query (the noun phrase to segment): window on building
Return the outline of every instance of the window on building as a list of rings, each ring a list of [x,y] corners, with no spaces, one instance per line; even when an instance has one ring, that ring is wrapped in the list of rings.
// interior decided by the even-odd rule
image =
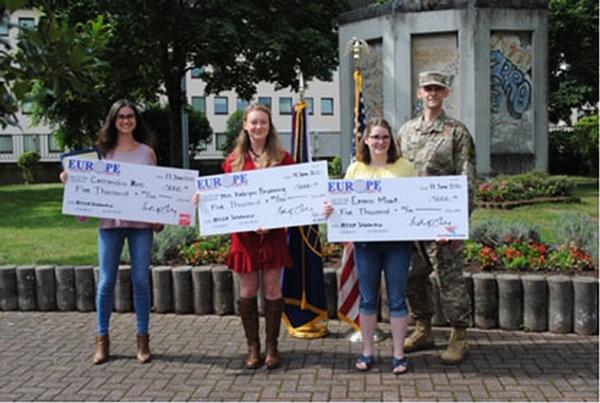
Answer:
[[[279,97],[279,111],[280,115],[288,115],[292,113],[292,98],[290,97]]]
[[[26,134],[24,135],[23,136],[23,146],[24,152],[35,151],[40,152],[39,141],[39,136],[36,134]]]
[[[18,19],[18,26],[23,29],[31,29],[35,28],[35,20],[34,18],[26,17],[22,17]]]
[[[12,154],[13,152],[13,145],[12,136],[10,135],[0,135],[0,154]]]
[[[305,101],[307,105],[308,113],[309,115],[313,115],[314,113],[314,98],[312,97],[307,97],[306,96]]]
[[[245,109],[249,104],[249,102],[245,100],[238,98],[237,101],[236,105],[236,109],[239,111],[244,111]]]
[[[227,115],[228,113],[228,97],[224,96],[214,97],[214,111],[215,115]]]
[[[9,34],[9,29],[8,24],[9,20],[7,16],[2,16],[4,17],[0,17],[0,36],[8,36]]]
[[[59,153],[63,151],[59,146],[57,141],[54,135],[50,133],[47,137],[48,145],[48,149],[49,153]]]
[[[193,110],[199,112],[206,113],[206,100],[204,96],[193,96],[191,100]]]
[[[258,97],[258,103],[267,107],[270,109],[272,109],[272,98],[270,97]]]
[[[204,69],[201,67],[195,67],[191,69],[191,78],[196,79],[201,78],[201,74],[203,73]]]
[[[333,115],[334,111],[334,102],[333,98],[321,98],[321,115]]]

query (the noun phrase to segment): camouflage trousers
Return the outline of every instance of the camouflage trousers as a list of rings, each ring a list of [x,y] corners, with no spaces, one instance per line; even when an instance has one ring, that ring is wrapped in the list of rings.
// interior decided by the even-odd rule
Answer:
[[[468,327],[470,323],[471,309],[471,303],[463,273],[463,254],[464,246],[462,241],[454,241],[441,245],[435,242],[415,242],[417,250],[413,252],[407,294],[412,317],[417,320],[430,320],[434,312],[432,293],[432,286],[429,276],[432,270],[436,271],[439,279],[441,304],[444,314],[452,326],[461,327]]]

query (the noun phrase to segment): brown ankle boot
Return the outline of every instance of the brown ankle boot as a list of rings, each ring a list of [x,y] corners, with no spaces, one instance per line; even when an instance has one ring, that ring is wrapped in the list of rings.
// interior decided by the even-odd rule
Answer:
[[[252,298],[240,298],[238,301],[238,312],[241,318],[245,334],[247,340],[248,352],[245,364],[246,368],[251,369],[257,369],[260,365],[260,344],[258,332],[259,332],[259,322],[257,302],[257,297]]]
[[[110,343],[108,334],[104,336],[96,336],[96,349],[95,353],[93,357],[93,363],[96,365],[101,364],[107,361],[109,356]]]
[[[283,298],[274,300],[265,299],[266,338],[266,352],[265,365],[267,369],[273,369],[279,367],[280,363],[280,358],[278,350],[278,339],[280,331],[281,317],[284,306]]]
[[[140,363],[144,364],[150,362],[151,358],[151,353],[149,347],[149,334],[143,335],[137,334],[137,358]]]

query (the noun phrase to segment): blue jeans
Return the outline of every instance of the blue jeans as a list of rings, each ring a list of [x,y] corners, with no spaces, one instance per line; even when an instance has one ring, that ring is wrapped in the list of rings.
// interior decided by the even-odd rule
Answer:
[[[114,293],[118,272],[120,258],[125,238],[127,239],[131,258],[131,272],[134,294],[134,303],[137,320],[137,333],[143,335],[148,334],[150,307],[150,273],[151,253],[153,238],[153,229],[117,228],[109,229],[100,229],[98,241],[99,253],[99,279],[96,303],[97,309],[98,334],[102,336],[108,335],[109,331],[110,318],[113,307]]]
[[[390,317],[405,317],[408,313],[406,298],[406,293],[408,281],[408,275],[412,246],[412,242],[354,242],[355,259],[360,289],[360,297],[359,312],[364,315],[377,315],[377,305],[380,286],[381,271],[383,270],[385,277],[389,303]]]

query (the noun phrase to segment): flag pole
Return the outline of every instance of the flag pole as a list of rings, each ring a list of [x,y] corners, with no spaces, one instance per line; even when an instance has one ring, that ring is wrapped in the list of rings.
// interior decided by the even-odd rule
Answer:
[[[353,74],[355,85],[354,122],[354,135],[352,141],[352,161],[356,161],[356,154],[360,141],[361,111],[361,103],[363,80],[362,73],[360,67],[361,54],[369,54],[369,48],[366,41],[354,37],[346,44],[346,54],[352,53],[354,68]],[[343,337],[353,343],[357,343],[362,342],[362,335],[360,330],[360,326],[356,326],[356,322],[351,321],[353,326]],[[373,342],[380,342],[386,338],[385,333],[376,327],[373,337]],[[345,318],[347,322],[349,318]]]
[[[329,331],[326,324],[327,318],[327,311],[320,235],[318,225],[306,225],[288,229],[290,251],[295,264],[292,270],[285,270],[283,274],[282,289],[285,303],[283,316],[283,320],[289,334],[295,338],[311,339],[324,337],[328,335]],[[312,162],[312,158],[306,119],[307,105],[304,98],[305,85],[302,73],[298,67],[299,93],[299,99],[292,115],[292,154],[296,163]]]

